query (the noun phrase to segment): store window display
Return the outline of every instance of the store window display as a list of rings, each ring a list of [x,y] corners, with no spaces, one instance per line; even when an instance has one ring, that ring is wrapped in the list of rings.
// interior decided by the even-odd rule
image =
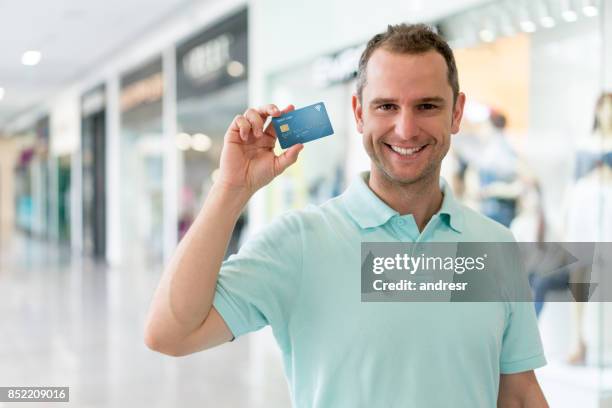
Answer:
[[[164,167],[163,154],[164,148],[162,122],[162,108],[164,95],[162,65],[161,58],[156,58],[121,76],[120,100],[121,152],[120,171],[122,175],[121,192],[121,223],[122,245],[126,248],[124,261],[136,264],[155,264],[161,261],[163,254],[163,179]]]
[[[506,116],[500,112],[491,109],[487,126],[476,136],[478,140],[471,143],[466,143],[465,139],[457,143],[456,149],[459,166],[458,174],[462,178],[465,174],[468,167],[472,167],[477,176],[478,182],[478,193],[480,211],[485,215],[507,227],[509,227],[517,212],[517,201],[522,189],[519,173],[519,157],[510,143],[504,130],[507,122]]]
[[[573,242],[612,242],[612,93],[604,93],[599,98],[596,105],[593,131],[591,135],[581,139],[577,156],[577,173],[579,177],[571,188],[568,195],[567,216],[567,222],[565,234],[566,241]],[[587,349],[588,341],[584,333],[585,303],[578,302],[573,304],[572,313],[572,340],[568,362],[572,364],[585,364],[587,360]],[[571,272],[578,275],[584,271],[576,270]]]
[[[462,12],[441,21],[438,27],[454,45],[463,88],[470,97],[461,134],[454,138],[448,178],[454,182],[463,202],[482,211],[481,177],[477,169],[484,138],[490,133],[490,111],[502,112],[507,119],[505,139],[515,153],[518,179],[513,216],[509,226],[519,241],[537,243],[532,247],[546,249],[546,243],[579,241],[596,243],[611,241],[610,212],[612,208],[608,179],[611,144],[609,135],[610,85],[601,82],[609,68],[601,51],[610,48],[602,34],[609,30],[610,3],[547,0],[530,2],[498,1]],[[580,272],[565,267],[548,276],[530,275],[544,348],[552,364],[539,373],[552,397],[551,406],[576,406],[575,401],[604,401],[612,385],[608,370],[612,359],[610,307],[604,302],[566,303],[572,298],[568,285]],[[539,253],[536,259],[555,255]]]
[[[179,197],[178,232],[179,240],[183,238],[196,216],[199,207],[208,194],[218,171],[225,124],[231,120],[236,112],[245,111],[248,103],[248,11],[243,9],[196,33],[178,44],[176,52],[177,114],[177,126],[176,145],[178,153],[178,173]],[[247,219],[246,209],[237,222],[225,256],[237,252]]]

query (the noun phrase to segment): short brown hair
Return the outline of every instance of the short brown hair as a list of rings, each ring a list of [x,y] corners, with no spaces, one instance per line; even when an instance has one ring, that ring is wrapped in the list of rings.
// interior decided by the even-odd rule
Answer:
[[[433,50],[437,52],[444,57],[447,65],[447,76],[449,84],[453,91],[453,104],[456,100],[459,93],[459,85],[457,69],[453,52],[445,40],[428,26],[424,24],[400,24],[396,25],[389,25],[386,32],[380,33],[374,36],[368,43],[360,58],[357,75],[357,95],[361,101],[363,89],[366,84],[366,74],[368,61],[375,50],[381,48],[394,53],[421,54]]]

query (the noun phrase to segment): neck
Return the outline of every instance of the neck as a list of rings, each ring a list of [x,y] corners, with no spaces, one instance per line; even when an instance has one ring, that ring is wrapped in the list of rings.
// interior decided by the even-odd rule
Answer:
[[[443,198],[443,194],[439,185],[439,170],[429,178],[417,181],[413,183],[402,183],[390,179],[385,175],[373,168],[370,174],[370,178],[368,183],[371,190],[382,200],[401,215],[412,214],[420,231],[424,231],[423,230],[431,218],[441,207]]]

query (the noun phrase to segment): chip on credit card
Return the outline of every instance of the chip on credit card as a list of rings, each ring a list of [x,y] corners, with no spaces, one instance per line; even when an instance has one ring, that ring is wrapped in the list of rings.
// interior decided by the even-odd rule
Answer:
[[[274,127],[276,134],[282,148],[285,149],[299,143],[304,143],[327,136],[332,135],[334,132],[323,101],[300,109],[288,112],[280,116],[272,118],[271,122]]]

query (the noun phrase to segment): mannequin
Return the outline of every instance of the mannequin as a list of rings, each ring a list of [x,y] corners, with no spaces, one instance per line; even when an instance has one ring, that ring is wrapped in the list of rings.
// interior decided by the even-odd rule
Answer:
[[[570,197],[566,234],[566,242],[612,242],[612,93],[604,93],[599,98],[596,106],[594,123],[592,135],[581,143],[582,150],[592,157],[592,163],[582,168],[588,172],[577,180],[573,188],[573,193]],[[576,302],[572,304],[572,337],[570,353],[567,360],[569,364],[579,365],[586,363],[587,347],[583,334],[584,312],[584,303]]]

